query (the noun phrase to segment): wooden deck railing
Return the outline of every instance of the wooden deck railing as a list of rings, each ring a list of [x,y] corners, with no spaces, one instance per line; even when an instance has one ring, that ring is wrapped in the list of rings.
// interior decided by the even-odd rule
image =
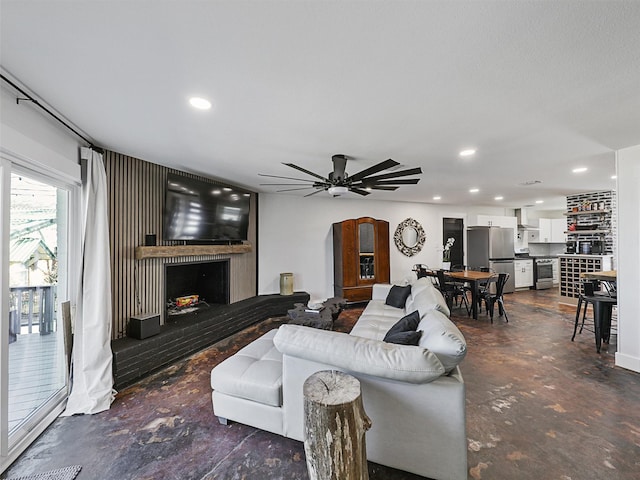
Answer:
[[[10,288],[10,342],[15,340],[15,335],[22,333],[38,333],[41,335],[46,335],[55,331],[55,317],[54,313],[55,309],[56,285],[44,285],[42,286],[22,286]]]

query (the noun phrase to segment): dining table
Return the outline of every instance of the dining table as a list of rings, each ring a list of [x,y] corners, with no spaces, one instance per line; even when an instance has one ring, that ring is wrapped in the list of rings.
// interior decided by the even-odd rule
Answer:
[[[581,272],[580,277],[592,280],[597,280],[601,281],[614,282],[617,280],[617,270],[611,270],[609,271]]]
[[[478,316],[478,308],[479,286],[480,283],[487,280],[492,277],[495,273],[472,270],[464,270],[460,271],[452,271],[446,272],[447,277],[469,283],[471,288],[472,296],[472,306],[471,310],[473,318],[477,320]]]
[[[596,280],[604,283],[607,291],[611,296],[617,290],[616,286],[617,280],[617,270],[610,270],[608,271],[604,271],[584,272],[580,273],[580,278],[588,280]]]

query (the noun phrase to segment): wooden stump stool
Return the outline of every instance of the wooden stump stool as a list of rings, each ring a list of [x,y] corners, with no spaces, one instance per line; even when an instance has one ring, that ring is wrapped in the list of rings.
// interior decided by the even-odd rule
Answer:
[[[310,480],[369,480],[366,454],[365,433],[371,426],[371,421],[364,411],[359,381],[352,376],[338,371],[320,371],[312,375],[305,381],[303,389],[304,396],[305,438],[304,442],[307,465]]]

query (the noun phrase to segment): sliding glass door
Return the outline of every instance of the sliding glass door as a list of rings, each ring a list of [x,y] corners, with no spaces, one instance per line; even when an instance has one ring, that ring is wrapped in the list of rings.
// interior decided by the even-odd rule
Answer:
[[[3,387],[0,401],[3,413],[0,418],[2,437],[0,441],[3,459],[12,457],[11,452],[27,442],[34,431],[41,431],[60,412],[68,391],[68,371],[61,303],[68,300],[69,290],[68,286],[69,218],[70,189],[44,175],[15,167],[6,161],[2,163],[2,222],[2,253],[3,283],[2,340],[1,383]]]

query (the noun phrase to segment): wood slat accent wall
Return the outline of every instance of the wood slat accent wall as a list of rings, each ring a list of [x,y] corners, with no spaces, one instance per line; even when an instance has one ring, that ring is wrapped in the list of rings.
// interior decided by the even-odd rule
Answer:
[[[179,243],[162,240],[162,223],[166,177],[169,172],[179,173],[220,185],[225,183],[175,170],[115,152],[105,151],[104,160],[108,184],[113,321],[112,330],[112,340],[126,335],[127,323],[131,316],[146,313],[156,313],[161,315],[161,322],[164,323],[165,300],[164,295],[164,265],[230,258],[230,301],[233,303],[256,295],[257,291],[257,194],[252,193],[251,198],[248,240],[252,247],[249,253],[187,256],[160,258],[149,258],[138,260],[134,258],[136,247],[144,244],[146,234],[157,234],[157,245],[175,245]]]

